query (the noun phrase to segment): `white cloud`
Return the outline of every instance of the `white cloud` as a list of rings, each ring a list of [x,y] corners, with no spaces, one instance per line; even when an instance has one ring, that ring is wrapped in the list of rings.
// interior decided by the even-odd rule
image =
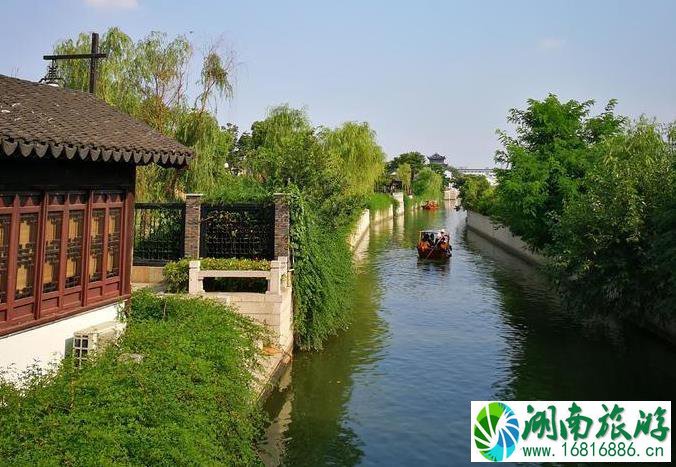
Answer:
[[[565,44],[565,40],[560,38],[556,38],[550,37],[552,38],[545,38],[540,40],[537,47],[541,50],[553,50],[562,48]]]
[[[138,0],[83,0],[88,5],[99,8],[107,8],[128,9],[132,9],[138,7]]]

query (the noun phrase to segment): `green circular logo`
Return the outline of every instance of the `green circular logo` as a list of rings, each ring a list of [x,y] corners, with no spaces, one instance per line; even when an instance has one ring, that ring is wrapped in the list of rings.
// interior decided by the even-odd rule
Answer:
[[[510,407],[503,403],[497,402],[491,402],[480,410],[474,423],[473,432],[473,439],[476,447],[486,459],[496,462],[502,461],[510,456],[514,451],[519,438],[519,424],[515,414]]]

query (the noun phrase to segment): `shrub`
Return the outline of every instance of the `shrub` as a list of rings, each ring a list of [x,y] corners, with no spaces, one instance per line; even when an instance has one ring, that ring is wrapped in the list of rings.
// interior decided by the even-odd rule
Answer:
[[[266,260],[258,260],[234,258],[201,258],[201,269],[208,270],[260,270],[264,271],[270,269],[270,262]],[[189,263],[191,259],[185,258],[178,261],[171,262],[166,264],[163,271],[164,277],[165,291],[175,293],[187,292],[188,288]]]
[[[3,465],[107,465],[120,464],[143,465],[249,465],[259,463],[254,447],[260,428],[261,419],[252,377],[258,355],[255,342],[261,337],[261,328],[223,305],[199,298],[160,297],[141,290],[132,296],[127,329],[117,344],[96,355],[82,370],[76,370],[68,359],[53,374],[30,378],[22,390],[0,382],[0,455]],[[124,357],[131,353],[142,355],[141,362]]]

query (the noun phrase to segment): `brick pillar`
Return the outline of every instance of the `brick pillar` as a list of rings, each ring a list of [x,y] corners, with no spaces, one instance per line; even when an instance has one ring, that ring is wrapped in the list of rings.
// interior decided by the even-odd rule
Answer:
[[[274,258],[285,257],[289,256],[290,215],[289,205],[287,196],[282,193],[275,193],[274,198],[275,210],[274,214],[275,219],[274,234]]]
[[[201,209],[201,202],[202,194],[186,194],[185,225],[184,254],[187,257],[197,259],[200,255],[200,231]]]

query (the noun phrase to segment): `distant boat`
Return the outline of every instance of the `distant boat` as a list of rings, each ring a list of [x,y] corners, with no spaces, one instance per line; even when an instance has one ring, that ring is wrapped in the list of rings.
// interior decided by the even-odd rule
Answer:
[[[443,230],[422,230],[419,235],[419,239],[417,246],[418,255],[420,259],[440,261],[448,260],[452,254],[452,248],[449,235]]]
[[[422,208],[426,210],[435,210],[439,207],[437,202],[433,200],[428,200],[423,204]]]

